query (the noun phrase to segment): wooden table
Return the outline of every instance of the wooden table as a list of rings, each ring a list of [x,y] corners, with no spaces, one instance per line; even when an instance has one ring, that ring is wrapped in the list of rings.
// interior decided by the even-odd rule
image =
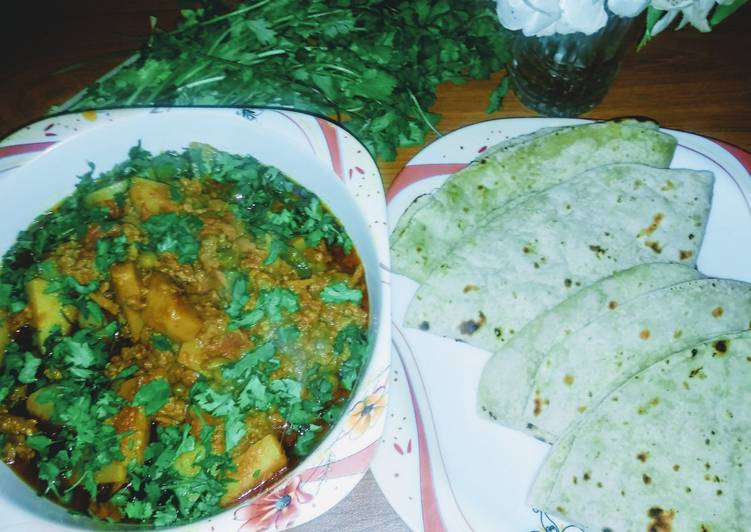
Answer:
[[[59,3],[32,1],[13,8],[5,7],[0,22],[0,42],[4,57],[0,63],[0,137],[40,117],[54,104],[63,102],[127,57],[138,47],[148,28],[148,16],[155,14],[163,24],[172,24],[177,16],[174,0],[132,0],[126,3],[69,0]],[[601,118],[632,116],[650,117],[666,127],[687,130],[726,141],[751,150],[751,67],[748,54],[751,49],[751,9],[747,6],[709,34],[700,34],[692,29],[664,33],[640,52],[630,53],[625,59],[618,77],[602,104],[586,116]],[[339,505],[326,514],[297,529],[303,531],[341,530],[354,531],[400,531],[408,529],[390,507],[369,473],[352,493]],[[438,101],[433,110],[444,115],[438,129],[445,132],[489,118],[532,116],[511,94],[506,98],[502,110],[492,115],[483,113],[487,96],[501,75],[495,75],[492,80],[471,82],[461,86],[445,85],[440,88]],[[395,162],[379,162],[385,185],[389,185],[401,168],[420,148],[401,149]],[[75,64],[77,68],[60,73]]]

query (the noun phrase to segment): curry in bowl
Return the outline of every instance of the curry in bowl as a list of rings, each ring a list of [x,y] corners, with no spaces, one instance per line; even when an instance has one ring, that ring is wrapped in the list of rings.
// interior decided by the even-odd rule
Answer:
[[[138,146],[131,149],[128,160],[94,180],[93,170],[81,178],[75,192],[24,230],[4,256],[0,273],[0,457],[40,493],[72,510],[105,521],[165,526],[198,520],[264,489],[309,454],[342,412],[368,356],[368,300],[363,267],[346,231],[318,197],[281,173],[251,157],[234,155],[195,143],[183,151],[153,155]]]

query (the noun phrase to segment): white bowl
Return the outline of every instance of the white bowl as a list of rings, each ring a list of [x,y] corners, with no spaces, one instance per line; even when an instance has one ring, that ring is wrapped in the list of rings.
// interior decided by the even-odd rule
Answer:
[[[244,523],[244,530],[267,527],[281,529],[310,520],[336,504],[354,487],[366,470],[382,433],[390,354],[388,243],[385,205],[380,173],[365,148],[343,129],[323,119],[301,113],[267,109],[184,108],[153,108],[76,113],[44,119],[15,133],[0,143],[0,253],[4,253],[32,220],[74,190],[77,177],[89,171],[89,162],[96,166],[95,177],[127,158],[128,150],[140,141],[147,151],[181,150],[193,142],[201,142],[232,153],[252,155],[265,164],[276,166],[293,179],[317,194],[345,226],[364,264],[370,305],[371,354],[343,416],[310,455],[263,494],[221,513],[188,526],[191,530],[236,529]],[[96,526],[93,520],[69,514],[65,509],[39,497],[6,466],[0,466],[0,510],[4,527],[55,530]],[[268,511],[282,496],[289,504],[276,512]],[[362,405],[375,405],[362,412]]]

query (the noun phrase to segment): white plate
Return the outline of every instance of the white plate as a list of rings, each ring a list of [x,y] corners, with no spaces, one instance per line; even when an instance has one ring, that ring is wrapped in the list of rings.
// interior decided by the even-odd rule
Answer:
[[[571,531],[580,529],[553,521],[549,516],[525,505],[525,498],[532,481],[550,446],[479,417],[476,412],[476,388],[482,368],[491,354],[469,345],[401,326],[406,310],[418,284],[400,275],[392,275],[393,332],[391,405],[381,447],[371,467],[376,479],[392,506],[413,530],[439,531]],[[751,281],[751,178],[739,159],[751,164],[751,154],[689,133],[670,131],[680,141],[671,167],[713,171],[716,181],[706,236],[698,260],[698,268],[707,275]],[[413,199],[438,187],[446,178],[493,144],[546,127],[586,122],[568,119],[523,118],[495,120],[469,126],[442,137],[419,152],[398,175],[387,195],[389,222],[392,228]]]
[[[344,498],[363,476],[375,452],[383,428],[390,354],[388,245],[385,205],[381,179],[377,166],[364,147],[345,130],[328,121],[303,113],[266,109],[190,108],[148,108],[77,113],[44,119],[22,129],[0,142],[0,254],[4,253],[19,231],[73,190],[77,176],[87,172],[89,160],[96,164],[97,174],[126,159],[128,149],[141,140],[144,148],[155,153],[166,149],[181,150],[191,142],[203,142],[233,153],[252,154],[263,162],[275,166],[319,195],[345,225],[357,248],[365,266],[371,308],[372,356],[342,417],[311,455],[264,494],[215,516],[182,528],[192,531],[233,530],[282,530],[316,518]],[[62,509],[38,497],[5,466],[0,464],[0,529],[21,530],[70,530],[72,526],[91,526],[91,521],[73,518]]]

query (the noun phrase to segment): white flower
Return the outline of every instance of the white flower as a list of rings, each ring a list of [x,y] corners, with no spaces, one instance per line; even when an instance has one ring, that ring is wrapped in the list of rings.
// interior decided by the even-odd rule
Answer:
[[[708,32],[712,30],[708,20],[709,15],[716,4],[725,5],[731,4],[734,0],[652,0],[651,5],[654,9],[664,10],[665,14],[656,22],[651,31],[651,36],[655,36],[669,26],[679,14],[683,15],[680,23],[676,29],[680,29],[689,24],[701,32]]]
[[[502,25],[511,30],[521,30],[525,36],[548,36],[554,34],[565,34],[580,32],[589,35],[604,27],[608,17],[606,9],[621,17],[637,17],[648,5],[666,12],[653,28],[651,34],[655,35],[670,25],[679,13],[683,16],[679,29],[689,23],[702,32],[710,31],[708,15],[716,4],[730,4],[734,0],[650,0],[594,0],[497,0],[497,13]]]
[[[608,0],[608,8],[615,14],[622,17],[637,17],[649,4],[649,0]]]
[[[571,33],[577,31],[592,33],[604,24],[607,18],[603,4],[603,0],[498,0],[497,9],[500,21],[507,28],[513,30],[521,30],[526,35],[546,36],[556,33]],[[577,23],[577,14],[589,13],[589,16],[583,17],[581,25]]]

